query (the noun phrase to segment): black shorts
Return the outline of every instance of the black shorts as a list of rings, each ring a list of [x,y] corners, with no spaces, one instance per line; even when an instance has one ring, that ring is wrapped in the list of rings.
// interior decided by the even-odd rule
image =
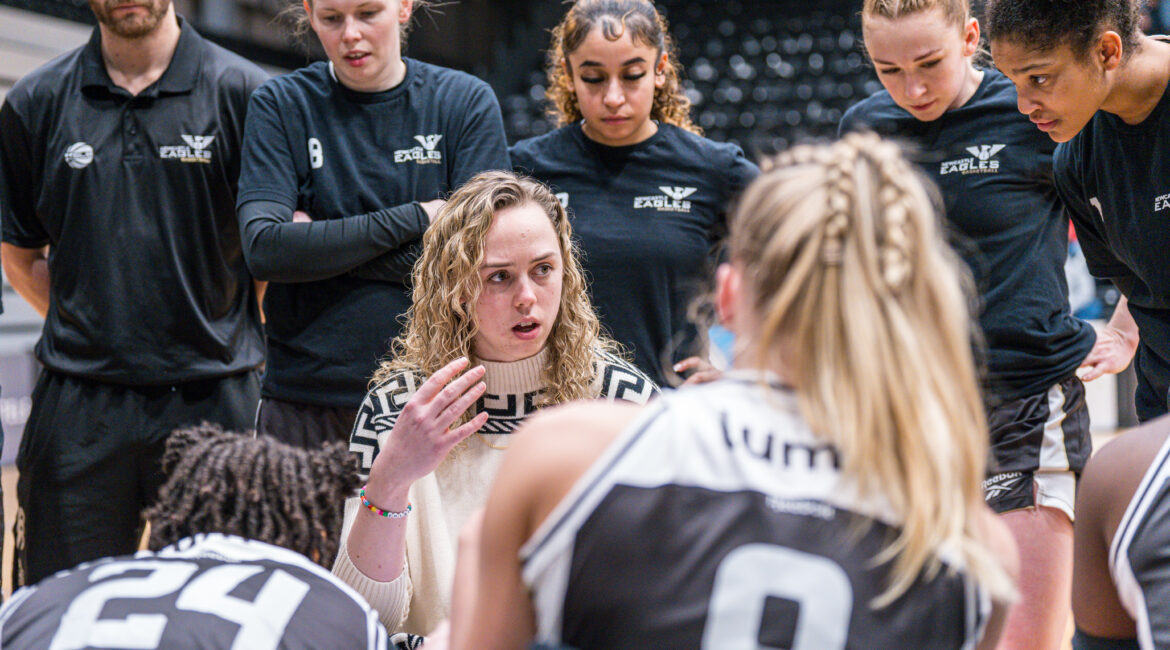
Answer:
[[[984,482],[985,498],[994,511],[1001,513],[1041,505],[1053,505],[1065,510],[1072,517],[1072,496],[1063,488],[1064,494],[1057,494],[1055,487],[1050,488],[1049,495],[1057,501],[1051,504],[1042,502],[1045,490],[1037,482],[1037,475],[1054,476],[1058,473],[1072,477],[1072,488],[1091,455],[1092,447],[1084,384],[1074,376],[1041,393],[1003,403],[989,410],[988,415],[991,443],[988,476]],[[1068,480],[1059,482],[1068,486]]]
[[[259,377],[256,371],[165,386],[125,386],[69,376],[47,370],[42,373],[33,392],[31,410],[17,456],[19,508],[15,528],[14,586],[24,586],[85,561],[137,551],[142,530],[141,510],[152,503],[164,479],[159,462],[168,436],[174,429],[206,421],[220,424],[227,429],[242,431],[250,427],[259,395]]]
[[[348,444],[359,408],[323,406],[282,400],[264,396],[260,402],[256,416],[256,429],[258,434],[270,436],[286,444],[302,448],[317,448],[328,442],[340,441]]]

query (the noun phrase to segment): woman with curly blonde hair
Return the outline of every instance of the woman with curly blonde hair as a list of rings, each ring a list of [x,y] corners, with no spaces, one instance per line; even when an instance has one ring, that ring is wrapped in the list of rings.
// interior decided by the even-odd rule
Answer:
[[[484,172],[450,196],[423,238],[423,252],[413,271],[413,301],[403,333],[392,342],[392,357],[382,364],[359,411],[351,437],[351,450],[358,456],[368,484],[347,508],[347,521],[334,572],[370,600],[388,629],[425,634],[448,615],[456,535],[463,524],[482,504],[512,432],[532,411],[547,405],[594,397],[643,403],[657,391],[654,383],[614,353],[616,345],[603,335],[589,301],[566,213],[557,198],[541,183],[506,172]]]
[[[510,151],[514,167],[550,185],[569,210],[591,282],[590,291],[602,322],[617,341],[633,352],[635,364],[662,385],[672,375],[668,366],[703,353],[703,340],[687,319],[688,306],[703,288],[710,271],[711,252],[726,230],[726,204],[759,172],[737,145],[716,143],[703,137],[690,120],[690,103],[680,88],[680,68],[665,20],[650,0],[577,0],[554,31],[547,62],[550,110],[562,127],[551,133],[517,143]],[[697,360],[691,358],[680,367],[693,367]]]

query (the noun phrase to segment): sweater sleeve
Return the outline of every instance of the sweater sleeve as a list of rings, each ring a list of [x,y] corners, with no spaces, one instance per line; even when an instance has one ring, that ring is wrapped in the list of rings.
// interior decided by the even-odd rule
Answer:
[[[388,582],[381,582],[371,579],[360,571],[353,563],[348,553],[347,538],[359,508],[358,498],[347,499],[345,506],[345,519],[341,539],[341,543],[332,571],[336,576],[360,594],[379,614],[379,619],[388,631],[393,632],[399,629],[409,612],[413,589],[406,558],[404,558],[403,571],[397,578]]]
[[[643,405],[660,394],[659,388],[652,379],[632,364],[618,356],[604,351],[597,351],[594,362],[597,373],[595,381],[596,395],[607,402],[625,401]]]
[[[388,438],[402,409],[418,389],[425,378],[413,372],[396,372],[370,390],[361,403],[351,432],[349,450],[357,459],[359,477],[366,482],[375,459],[381,448]]]

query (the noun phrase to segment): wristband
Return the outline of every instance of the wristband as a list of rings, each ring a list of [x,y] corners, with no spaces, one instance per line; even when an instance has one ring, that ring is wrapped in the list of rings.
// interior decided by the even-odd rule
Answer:
[[[359,496],[361,505],[373,513],[380,516],[393,519],[405,518],[412,509],[412,505],[408,502],[405,510],[396,512],[384,510],[372,504],[366,495],[366,486],[359,491]]]

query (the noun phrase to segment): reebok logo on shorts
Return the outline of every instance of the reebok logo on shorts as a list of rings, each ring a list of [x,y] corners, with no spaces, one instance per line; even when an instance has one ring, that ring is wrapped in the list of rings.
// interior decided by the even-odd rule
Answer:
[[[183,134],[180,136],[186,145],[175,145],[159,146],[159,156],[163,159],[175,159],[185,163],[210,163],[212,158],[211,146],[216,136],[199,136]]]
[[[940,176],[952,173],[973,174],[998,173],[999,167],[999,161],[994,157],[1007,146],[1003,144],[994,144],[992,145],[979,145],[965,148],[967,152],[971,153],[972,157],[943,162],[940,169]]]
[[[696,192],[697,188],[692,187],[660,186],[659,189],[663,195],[635,197],[633,208],[638,209],[655,209],[661,212],[676,212],[687,213],[691,212],[692,203],[686,199]]]
[[[439,164],[442,160],[442,154],[436,148],[443,137],[440,133],[429,135],[417,135],[413,137],[421,145],[408,149],[394,151],[394,163],[400,163],[416,162],[418,164]]]
[[[982,485],[987,499],[1001,496],[1010,492],[1023,476],[1022,472],[1007,472],[1005,473],[997,474],[983,481]]]

